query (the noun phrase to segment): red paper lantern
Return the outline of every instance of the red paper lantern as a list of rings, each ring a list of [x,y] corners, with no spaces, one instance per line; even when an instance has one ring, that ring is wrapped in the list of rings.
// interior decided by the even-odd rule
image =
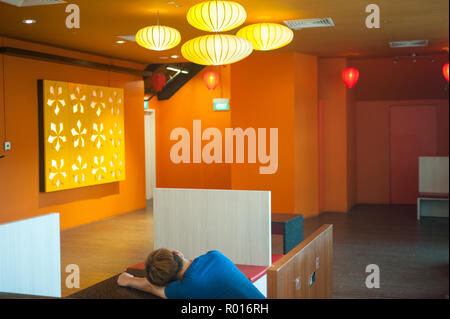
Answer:
[[[342,76],[343,79],[348,88],[352,88],[358,81],[359,77],[359,72],[357,69],[353,68],[348,68],[343,71]]]
[[[219,77],[218,73],[213,71],[209,71],[204,74],[204,81],[206,85],[209,90],[214,90],[217,86],[219,83]]]
[[[153,73],[151,80],[152,80],[152,84],[153,88],[156,92],[160,92],[163,89],[166,82],[166,78],[164,74],[160,73]]]
[[[449,63],[447,63],[443,66],[443,70],[442,71],[445,78],[448,83],[449,81]]]

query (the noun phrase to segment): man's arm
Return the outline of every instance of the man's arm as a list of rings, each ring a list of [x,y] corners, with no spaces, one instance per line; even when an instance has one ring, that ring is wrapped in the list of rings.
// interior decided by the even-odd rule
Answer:
[[[117,282],[119,286],[132,288],[140,290],[149,293],[153,294],[164,299],[168,299],[165,295],[165,287],[161,287],[150,284],[146,278],[141,278],[135,277],[128,273],[124,272],[118,278]]]

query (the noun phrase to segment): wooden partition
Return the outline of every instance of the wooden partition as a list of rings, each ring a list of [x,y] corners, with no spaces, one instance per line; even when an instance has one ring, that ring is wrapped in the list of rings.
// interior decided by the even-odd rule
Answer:
[[[0,292],[5,293],[9,293],[50,297],[61,297],[61,277],[60,254],[60,222],[58,213],[54,213],[15,222],[0,225]]]
[[[167,248],[171,250],[179,250],[188,258],[193,259],[211,250],[219,250],[236,264],[267,266],[271,266],[271,203],[269,191],[214,190],[204,189],[180,189],[156,188],[154,192],[154,249]]]
[[[279,260],[274,265],[268,269],[267,276],[268,299],[325,299],[332,298],[333,237],[332,233],[333,225],[324,225],[308,237],[300,244]]]
[[[435,156],[431,157],[419,157],[419,193],[426,193],[445,194],[449,194],[449,157],[442,157]]]

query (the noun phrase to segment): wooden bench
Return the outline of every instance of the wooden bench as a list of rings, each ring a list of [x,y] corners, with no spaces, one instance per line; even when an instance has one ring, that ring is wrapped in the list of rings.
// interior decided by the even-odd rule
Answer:
[[[417,218],[419,221],[421,217],[449,217],[449,157],[429,156],[424,156],[419,158],[419,180],[417,200]]]
[[[309,236],[286,255],[272,255],[272,267],[245,265],[236,265],[247,277],[251,281],[261,290],[267,291],[267,297],[273,299],[308,299],[312,298],[323,299],[332,297],[332,272],[333,248],[332,225],[324,225]],[[121,287],[117,286],[117,275],[71,295],[67,298],[98,299],[114,299],[118,298],[125,299],[154,299],[159,297],[130,288]],[[144,262],[127,268],[127,272],[139,277],[145,277]],[[266,285],[265,290],[257,286]]]
[[[273,264],[267,271],[267,297],[271,299],[325,299],[332,298],[332,294],[333,276],[332,272],[333,264],[333,225],[323,225],[319,229],[309,236],[300,244]]]
[[[449,195],[447,194],[419,193],[417,200],[417,218],[419,221],[421,217],[449,217]]]

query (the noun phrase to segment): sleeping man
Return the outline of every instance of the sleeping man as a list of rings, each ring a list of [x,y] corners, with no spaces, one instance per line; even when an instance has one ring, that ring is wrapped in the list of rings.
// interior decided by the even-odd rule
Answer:
[[[145,292],[151,293],[162,298],[175,299],[264,299],[265,297],[228,258],[218,251],[211,251],[192,260],[185,259],[182,253],[161,248],[150,253],[147,259],[145,268],[146,274],[146,278],[137,278],[125,272],[120,275],[118,279],[118,285],[138,289]]]

